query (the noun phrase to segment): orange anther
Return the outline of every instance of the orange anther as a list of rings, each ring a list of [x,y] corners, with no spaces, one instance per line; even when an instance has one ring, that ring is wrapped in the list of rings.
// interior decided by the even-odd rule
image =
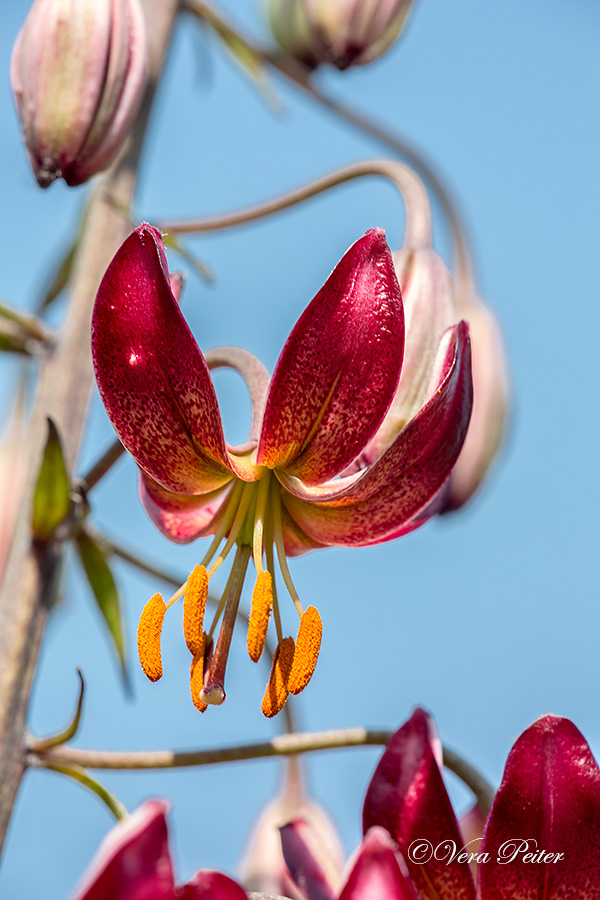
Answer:
[[[263,571],[258,574],[252,597],[252,602],[247,635],[247,646],[249,655],[253,662],[258,662],[262,654],[265,644],[269,620],[273,604],[273,596],[272,575],[267,571]]]
[[[161,595],[157,593],[145,605],[140,618],[137,633],[138,653],[141,666],[148,679],[154,682],[160,679],[163,673],[161,654],[161,633],[166,607]]]
[[[294,657],[294,641],[292,637],[287,637],[281,641],[275,651],[269,680],[261,706],[262,711],[265,716],[271,718],[278,714],[284,706],[289,695],[288,682]]]
[[[301,618],[295,649],[293,663],[288,683],[289,692],[295,695],[301,692],[308,684],[314,672],[319,654],[322,635],[322,623],[318,611],[312,606],[306,609]]]
[[[194,657],[191,663],[190,672],[190,686],[192,698],[195,708],[201,712],[205,712],[207,708],[207,704],[200,699],[200,694],[204,685],[204,651]],[[205,644],[206,636],[204,633],[202,643]]]
[[[183,629],[187,646],[194,657],[204,654],[204,642],[203,621],[208,591],[208,577],[205,566],[196,565],[189,577],[186,586],[183,607]]]

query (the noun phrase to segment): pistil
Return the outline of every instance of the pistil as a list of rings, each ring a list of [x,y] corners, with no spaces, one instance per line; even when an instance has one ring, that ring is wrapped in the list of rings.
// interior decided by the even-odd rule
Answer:
[[[235,623],[245,576],[252,549],[249,545],[243,544],[237,548],[232,570],[232,578],[225,602],[223,620],[209,669],[206,674],[203,689],[200,693],[200,700],[210,705],[221,705],[227,697],[224,686],[225,672]]]

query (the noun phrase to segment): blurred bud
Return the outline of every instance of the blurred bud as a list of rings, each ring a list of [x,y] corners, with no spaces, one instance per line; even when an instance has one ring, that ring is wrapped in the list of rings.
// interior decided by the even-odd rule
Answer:
[[[143,16],[138,0],[36,0],[15,44],[11,64],[11,81],[26,143],[34,173],[41,187],[46,187],[61,176],[71,186],[81,184],[108,165],[122,145],[139,108],[146,82],[146,42]]]
[[[313,69],[324,62],[332,63],[342,71],[352,65],[363,65],[371,62],[383,54],[400,34],[412,5],[412,0],[268,0],[269,21],[275,38],[285,51]]]
[[[474,391],[472,414],[466,439],[451,476],[444,511],[453,511],[466,503],[481,483],[501,444],[505,431],[509,399],[509,382],[505,350],[499,326],[492,312],[478,298],[471,294],[467,297],[457,297],[458,316],[465,319],[469,323],[472,345],[472,367]]]
[[[246,890],[281,895],[297,900],[305,900],[305,894],[300,892],[291,878],[283,855],[279,828],[300,817],[309,824],[319,846],[323,864],[332,882],[337,883],[341,872],[344,858],[340,840],[334,826],[322,807],[307,797],[302,787],[297,760],[292,758],[289,762],[285,785],[277,797],[262,810],[253,828],[240,869],[241,880]]]

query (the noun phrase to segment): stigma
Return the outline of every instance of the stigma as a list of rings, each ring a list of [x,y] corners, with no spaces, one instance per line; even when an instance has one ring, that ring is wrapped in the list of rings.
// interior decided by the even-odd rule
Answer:
[[[270,718],[282,710],[290,694],[299,694],[310,682],[317,663],[322,635],[322,624],[318,611],[312,606],[304,610],[292,581],[285,553],[279,483],[268,469],[260,480],[252,482],[235,481],[218,528],[204,558],[165,604],[160,594],[155,594],[144,607],[138,627],[138,654],[143,671],[152,682],[162,677],[161,635],[165,614],[183,596],[183,629],[185,642],[191,656],[190,671],[190,690],[194,707],[204,713],[209,706],[221,705],[226,700],[225,675],[235,625],[238,618],[246,618],[240,610],[240,601],[249,565],[252,559],[256,574],[247,626],[247,648],[250,659],[256,664],[265,655],[270,657],[271,669],[261,707],[263,714]],[[296,639],[284,633],[276,586],[275,556],[281,577],[292,600],[299,622]],[[234,558],[225,589],[217,601],[209,593],[209,581],[235,548]],[[208,602],[215,606],[210,626],[205,630],[205,615]],[[270,626],[275,630],[277,643],[274,652],[270,649],[267,638]]]

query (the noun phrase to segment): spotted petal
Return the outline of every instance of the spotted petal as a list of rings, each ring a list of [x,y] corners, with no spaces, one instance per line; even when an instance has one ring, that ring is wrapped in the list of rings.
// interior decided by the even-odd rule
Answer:
[[[143,472],[140,482],[140,496],[145,509],[152,521],[165,537],[176,543],[187,543],[215,532],[221,520],[222,514],[225,510],[225,502],[229,496],[232,487],[228,484],[222,488],[200,495],[178,494],[168,491]]]
[[[413,528],[415,518],[421,524],[438,509],[434,500],[450,475],[465,438],[472,406],[472,385],[470,363],[470,345],[466,323],[461,323],[446,333],[440,346],[428,402],[400,433],[390,447],[363,473],[321,487],[307,488],[284,473],[276,472],[286,490],[283,496],[284,505],[292,518],[310,537],[325,544],[358,546],[391,539]]]
[[[390,252],[382,229],[372,229],[349,249],[294,327],[278,360],[268,394],[256,463],[273,468],[284,468],[307,484],[318,484],[338,474],[352,462],[372,437],[383,419],[396,390],[402,362],[404,339],[404,321],[401,295]]]
[[[490,812],[481,851],[490,853],[490,860],[478,868],[480,900],[573,900],[598,900],[600,896],[600,771],[583,736],[569,720],[547,714],[535,722],[518,738],[509,755],[503,779]],[[564,854],[559,858],[525,857],[525,853],[538,850],[548,854]]]
[[[363,830],[365,834],[374,825],[382,826],[398,844],[419,897],[428,900],[474,900],[475,890],[469,867],[457,861],[449,862],[449,856],[443,856],[447,847],[450,852],[453,845],[460,852],[462,842],[457,822],[440,771],[439,744],[431,718],[421,709],[417,709],[407,723],[392,737],[380,761],[367,791],[363,812]],[[418,857],[422,859],[423,865],[413,861]],[[444,848],[442,852],[434,852],[440,847]]]
[[[231,477],[229,463],[215,391],[204,359],[181,313],[172,292],[160,232],[149,225],[142,225],[134,231],[121,247],[109,267],[99,288],[92,320],[92,352],[99,391],[112,423],[123,444],[142,468],[170,492],[197,494],[215,490]]]

